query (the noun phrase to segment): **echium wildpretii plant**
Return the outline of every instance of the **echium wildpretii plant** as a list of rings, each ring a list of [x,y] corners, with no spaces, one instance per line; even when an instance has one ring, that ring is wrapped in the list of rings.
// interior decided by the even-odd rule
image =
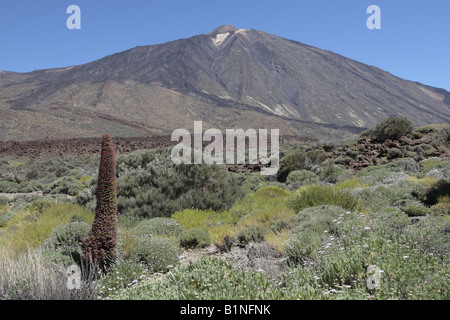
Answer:
[[[117,228],[118,223],[117,212],[117,192],[116,169],[116,163],[112,139],[110,135],[106,134],[103,137],[97,191],[97,203],[95,216],[90,233],[82,242],[82,248],[88,263],[104,271],[108,271],[111,265],[117,258],[116,250],[117,242]]]

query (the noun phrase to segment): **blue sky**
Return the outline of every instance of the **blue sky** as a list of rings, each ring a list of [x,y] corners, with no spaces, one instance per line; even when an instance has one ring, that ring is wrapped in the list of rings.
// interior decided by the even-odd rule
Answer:
[[[0,5],[0,70],[24,72],[40,69],[76,65],[96,60],[110,54],[129,49],[136,46],[161,43],[208,32],[223,24],[231,24],[238,28],[253,28],[335,52],[342,55],[383,69],[403,78],[450,90],[450,0],[417,1],[381,0],[271,0],[229,0],[225,1],[207,0],[130,0],[124,1],[106,0],[1,0]],[[365,10],[372,4],[381,7],[381,30],[370,30],[365,26],[368,15]],[[69,5],[78,5],[81,9],[81,30],[69,30],[66,26],[67,15],[66,10]]]

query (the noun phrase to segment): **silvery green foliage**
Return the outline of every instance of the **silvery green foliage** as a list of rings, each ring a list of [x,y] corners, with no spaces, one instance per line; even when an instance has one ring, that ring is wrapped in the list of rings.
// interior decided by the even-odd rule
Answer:
[[[178,236],[183,230],[182,226],[175,220],[170,218],[164,218],[156,217],[158,218],[149,219],[139,222],[137,226],[133,230],[134,234],[142,236],[165,236],[169,237],[174,236]]]
[[[150,272],[165,272],[179,264],[179,248],[175,247],[169,239],[145,236],[137,237],[137,240],[130,253],[129,259],[136,262],[145,264]]]
[[[118,208],[119,214],[140,219],[159,217],[167,217],[179,210],[190,208],[222,210],[228,209],[241,194],[237,178],[231,176],[223,166],[202,164],[198,165],[175,165],[170,158],[171,149],[154,149],[134,152],[130,154],[121,156],[117,160]],[[83,190],[76,199],[77,203],[91,209],[95,204],[96,179],[93,179],[91,186]]]

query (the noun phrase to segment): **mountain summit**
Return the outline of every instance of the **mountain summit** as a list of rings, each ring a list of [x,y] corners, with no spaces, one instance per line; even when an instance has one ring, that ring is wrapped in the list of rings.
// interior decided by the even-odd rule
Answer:
[[[237,28],[231,25],[222,25],[220,26],[208,34],[214,36],[218,34],[227,33],[232,33],[238,30]]]
[[[229,128],[279,128],[282,133],[320,138],[345,137],[347,133],[355,133],[374,125],[390,115],[410,118],[415,125],[450,122],[450,93],[444,90],[401,79],[383,70],[298,42],[282,38],[255,29],[240,29],[224,24],[211,32],[158,45],[142,46],[108,56],[99,60],[79,66],[35,71],[30,73],[0,73],[0,140],[22,140],[72,136],[77,137],[97,136],[106,129],[116,136],[131,136],[170,132],[177,127],[192,128],[193,120],[204,120],[204,127]]]

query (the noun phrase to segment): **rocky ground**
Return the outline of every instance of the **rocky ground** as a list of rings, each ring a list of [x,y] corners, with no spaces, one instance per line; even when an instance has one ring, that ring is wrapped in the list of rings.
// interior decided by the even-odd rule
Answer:
[[[362,138],[355,144],[351,144],[339,146],[323,144],[321,147],[323,151],[325,158],[329,160],[335,160],[336,163],[344,165],[349,169],[355,172],[367,167],[384,164],[395,159],[409,157],[419,161],[432,157],[446,157],[450,156],[450,152],[448,148],[434,148],[431,140],[432,134],[424,134],[422,137],[412,138],[403,137],[397,141],[386,140],[382,143],[373,142],[368,139]]]
[[[18,142],[14,141],[0,142],[0,157],[29,158],[33,159],[40,158],[47,159],[72,156],[83,157],[96,156],[100,155],[102,138],[78,138],[76,139],[31,141],[26,141]],[[114,146],[117,154],[121,154],[143,149],[151,149],[161,147],[165,147],[176,144],[170,140],[170,136],[150,136],[148,137],[124,138],[114,138]]]
[[[230,263],[235,267],[246,271],[263,272],[272,278],[276,280],[286,266],[286,257],[283,257],[279,252],[272,248],[266,243],[250,243],[246,245],[234,245],[227,250],[219,250],[215,245],[211,245],[205,248],[192,250],[188,248],[181,257],[181,264],[186,265],[192,262],[200,259],[204,256],[213,255],[225,260]]]

